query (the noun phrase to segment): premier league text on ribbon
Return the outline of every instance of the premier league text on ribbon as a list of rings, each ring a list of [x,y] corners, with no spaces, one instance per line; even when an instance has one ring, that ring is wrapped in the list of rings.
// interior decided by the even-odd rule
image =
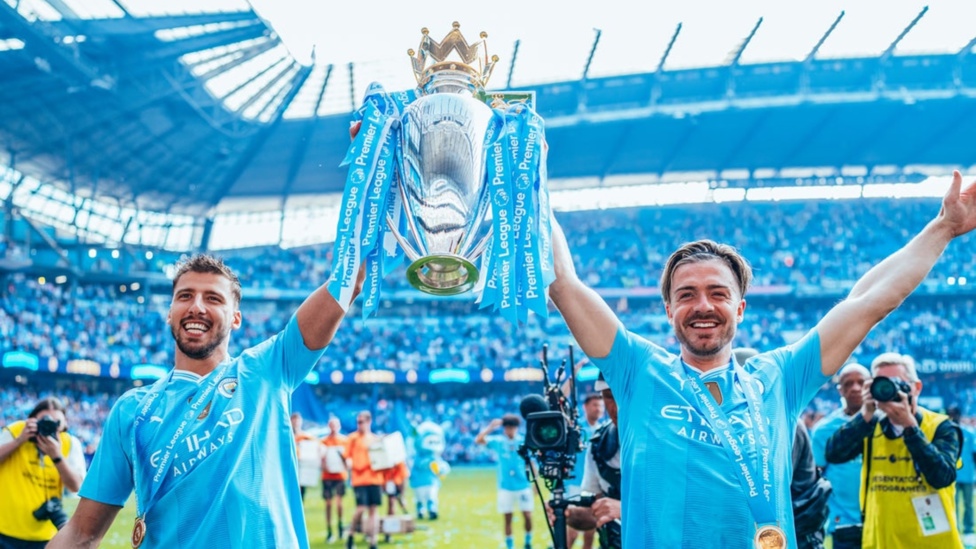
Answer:
[[[518,102],[507,103],[513,92],[484,92],[498,56],[488,57],[483,39],[468,44],[456,23],[440,43],[430,37],[425,28],[418,52],[409,51],[419,88],[387,94],[379,84],[370,84],[362,107],[354,115],[362,124],[342,164],[349,166],[336,234],[330,291],[343,308],[348,308],[361,266],[365,263],[364,318],[376,310],[380,296],[380,279],[407,259],[407,279],[416,289],[436,295],[452,295],[474,290],[482,307],[490,307],[514,322],[527,319],[528,310],[547,316],[546,288],[555,278],[552,262],[550,213],[546,178],[543,122],[521,93]]]

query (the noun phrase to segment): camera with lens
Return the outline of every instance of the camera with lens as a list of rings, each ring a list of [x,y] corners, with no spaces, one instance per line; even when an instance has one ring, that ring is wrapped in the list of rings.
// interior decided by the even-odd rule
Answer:
[[[870,393],[874,399],[879,402],[900,402],[899,391],[908,394],[910,399],[912,387],[909,383],[899,378],[891,378],[882,376],[878,376],[873,379],[870,389]]]
[[[534,453],[539,467],[539,475],[545,479],[567,479],[574,469],[578,453],[582,450],[580,429],[574,418],[569,417],[561,410],[532,412],[526,416],[526,427],[525,446]]]
[[[53,496],[42,504],[42,505],[32,512],[33,517],[39,521],[50,520],[59,531],[69,519],[68,515],[63,509],[61,499]]]
[[[578,455],[583,449],[582,440],[582,433],[578,423],[578,412],[576,404],[575,381],[572,371],[566,373],[566,361],[557,369],[555,381],[550,384],[547,353],[547,345],[544,345],[542,365],[544,380],[544,390],[542,395],[529,395],[520,402],[520,412],[526,421],[526,432],[522,452],[527,455],[531,454],[538,466],[539,476],[548,481],[564,480],[572,475]],[[562,381],[569,381],[571,388],[569,397],[563,394],[561,387]],[[574,352],[570,347],[570,361]],[[569,375],[568,379],[564,379],[564,373]]]
[[[38,420],[36,424],[37,428],[37,436],[50,437],[56,437],[60,427],[60,421],[51,418],[46,415]],[[30,441],[36,443],[36,436],[30,437]]]
[[[520,403],[520,412],[526,421],[526,435],[518,453],[525,460],[527,475],[535,485],[540,498],[544,497],[533,473],[532,460],[537,466],[538,474],[544,481],[552,496],[548,503],[555,516],[555,524],[550,526],[554,549],[566,549],[565,509],[570,505],[590,505],[592,501],[582,500],[578,497],[570,498],[565,497],[564,480],[572,477],[578,454],[583,451],[582,435],[578,420],[575,377],[572,367],[566,372],[566,359],[556,372],[555,380],[550,381],[547,353],[549,345],[543,345],[541,366],[543,375],[544,390],[542,395],[527,395]],[[563,381],[569,382],[569,396],[563,394],[561,387]],[[569,348],[569,363],[573,364],[573,347]]]

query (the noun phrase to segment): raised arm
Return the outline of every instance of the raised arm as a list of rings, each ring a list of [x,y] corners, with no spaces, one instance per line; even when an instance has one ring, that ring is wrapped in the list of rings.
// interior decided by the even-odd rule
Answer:
[[[475,443],[481,445],[486,444],[488,435],[502,425],[502,419],[493,419],[483,430],[479,432],[475,438]]]
[[[942,208],[937,217],[933,220],[905,246],[873,267],[855,284],[847,298],[835,306],[820,322],[817,327],[821,344],[822,374],[833,375],[839,369],[872,328],[903,302],[925,278],[950,241],[976,227],[976,183],[971,184],[963,191],[961,173],[954,171],[952,183],[943,200]]]
[[[296,312],[297,321],[306,347],[312,350],[318,350],[327,346],[331,341],[345,315],[345,312],[328,290],[326,283],[315,290],[302,304]],[[353,296],[353,302],[360,292],[365,278],[365,270],[363,266],[359,272]]]
[[[577,275],[566,239],[561,227],[553,215],[552,224],[552,240],[554,259],[554,267],[556,278],[549,288],[551,299],[564,318],[575,339],[585,354],[592,358],[604,358],[610,353],[618,327],[619,321],[607,303],[593,290],[585,285]]]
[[[47,546],[48,549],[58,549],[91,548],[97,547],[116,517],[121,507],[109,505],[82,497],[75,511],[70,519],[51,541]]]
[[[564,396],[571,399],[573,386],[578,387],[577,377],[581,368],[590,361],[584,356],[583,358],[577,361],[573,368],[572,373],[561,386],[561,390]]]

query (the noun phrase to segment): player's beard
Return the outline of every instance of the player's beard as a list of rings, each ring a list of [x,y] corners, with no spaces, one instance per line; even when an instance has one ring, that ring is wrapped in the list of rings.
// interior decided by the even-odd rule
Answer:
[[[199,360],[205,359],[211,356],[213,352],[223,344],[229,336],[229,329],[217,334],[214,338],[207,342],[203,342],[196,346],[192,346],[181,337],[181,326],[175,327],[171,326],[171,331],[178,348],[183,354],[192,359]],[[211,330],[215,329],[211,326]]]
[[[726,322],[718,327],[721,331],[718,338],[706,340],[700,343],[694,341],[685,330],[693,331],[694,329],[690,327],[691,322],[706,320],[719,321],[713,317],[709,318],[695,317],[686,326],[680,325],[675,325],[675,336],[684,348],[688,349],[693,355],[701,357],[710,357],[716,355],[734,339],[735,331],[735,324]]]

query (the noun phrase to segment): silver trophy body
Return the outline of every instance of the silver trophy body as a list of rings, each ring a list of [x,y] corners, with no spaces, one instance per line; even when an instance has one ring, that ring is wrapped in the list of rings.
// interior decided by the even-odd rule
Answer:
[[[480,277],[476,264],[486,247],[492,229],[487,214],[490,204],[485,182],[486,134],[494,120],[494,113],[489,106],[475,98],[470,74],[445,70],[437,73],[424,87],[424,94],[408,106],[401,119],[400,132],[401,154],[398,180],[408,234],[400,234],[392,220],[388,218],[388,226],[411,262],[407,270],[408,281],[417,289],[435,295],[456,295],[472,289]]]

